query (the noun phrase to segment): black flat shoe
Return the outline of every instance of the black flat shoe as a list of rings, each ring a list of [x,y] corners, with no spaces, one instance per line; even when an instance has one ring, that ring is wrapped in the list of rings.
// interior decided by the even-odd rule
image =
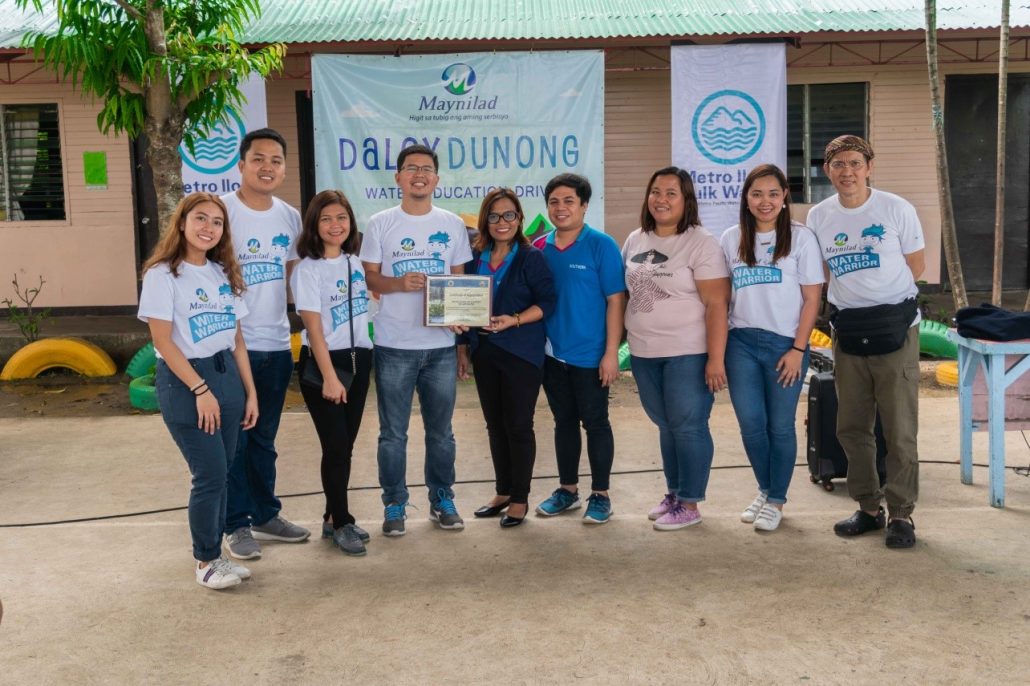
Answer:
[[[485,518],[494,517],[498,515],[508,507],[511,501],[507,501],[501,504],[492,506],[490,505],[485,505],[474,511],[474,516],[478,518]]]
[[[916,541],[916,537],[914,531],[914,523],[909,519],[896,518],[891,520],[887,526],[887,531],[885,543],[887,548],[896,549],[905,549],[913,547]]]
[[[510,528],[515,527],[521,525],[525,521],[525,517],[516,518],[505,514],[500,520],[500,526],[503,528]]]
[[[855,512],[852,516],[844,520],[837,522],[834,526],[834,531],[837,535],[848,537],[860,535],[870,531],[882,529],[886,526],[886,516],[883,508],[880,507],[876,516],[872,516],[860,509]]]

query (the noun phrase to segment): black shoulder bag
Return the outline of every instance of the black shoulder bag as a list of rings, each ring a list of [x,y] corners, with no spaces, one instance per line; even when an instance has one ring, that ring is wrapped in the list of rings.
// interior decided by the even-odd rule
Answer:
[[[831,314],[830,319],[840,349],[847,354],[862,356],[881,355],[897,351],[903,346],[917,311],[916,298],[910,298],[900,303],[879,305],[869,307],[840,309]]]
[[[356,372],[356,355],[353,323],[352,290],[352,269],[349,256],[347,256],[348,270],[348,297],[347,295],[350,336],[350,370],[341,365],[339,360],[335,358],[330,350],[332,362],[338,378],[348,392],[351,388]],[[316,360],[312,354],[306,361],[300,375],[300,383],[321,390],[324,381]]]

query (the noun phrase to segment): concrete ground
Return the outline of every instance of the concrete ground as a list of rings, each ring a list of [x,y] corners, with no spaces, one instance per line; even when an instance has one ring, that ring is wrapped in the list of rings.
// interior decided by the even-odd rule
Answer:
[[[57,525],[17,525],[183,507],[190,481],[184,463],[158,416],[0,419],[0,595],[5,610],[0,630],[0,684],[282,683],[494,683],[915,684],[1026,683],[1030,662],[1025,636],[1030,626],[1030,480],[1009,471],[1006,509],[987,507],[986,469],[974,470],[975,486],[960,485],[957,464],[924,464],[922,494],[915,518],[920,543],[911,551],[887,551],[879,533],[848,541],[832,535],[831,524],[854,510],[842,484],[831,494],[810,483],[799,466],[780,531],[760,535],[737,518],[755,491],[730,405],[722,393],[712,417],[717,453],[701,525],[676,532],[654,532],[645,513],[663,494],[656,432],[639,407],[631,379],[618,381],[612,412],[617,454],[612,489],[615,517],[606,527],[585,527],[577,514],[531,521],[511,531],[470,515],[492,495],[492,473],[482,419],[471,386],[462,386],[455,421],[458,455],[457,502],[468,523],[464,533],[435,530],[427,520],[424,489],[413,486],[407,536],[388,540],[377,533],[382,511],[376,486],[374,397],[370,401],[355,457],[353,511],[373,536],[366,558],[348,558],[317,538],[301,545],[267,544],[251,580],[227,592],[206,591],[193,581],[186,513],[180,509],[139,516]],[[307,414],[297,407],[282,418],[279,490],[284,497],[284,515],[315,529],[322,511],[316,438]],[[923,460],[957,460],[957,400],[948,394],[922,398],[920,448]],[[541,404],[537,412],[539,451],[533,502],[556,487],[550,416]],[[421,482],[421,426],[412,418],[409,481]],[[1030,452],[1019,433],[1007,434],[1009,464],[1026,465]],[[977,462],[986,461],[986,437],[975,436]]]

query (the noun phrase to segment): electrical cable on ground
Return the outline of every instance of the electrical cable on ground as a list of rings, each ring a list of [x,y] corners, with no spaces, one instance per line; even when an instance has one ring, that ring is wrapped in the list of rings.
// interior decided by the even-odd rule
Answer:
[[[0,529],[29,528],[95,522],[107,520],[131,518],[187,510],[187,506],[179,506],[151,510],[50,521],[0,524]],[[612,476],[660,473],[662,468],[612,471]],[[280,499],[321,496],[323,491],[314,491],[277,495]],[[482,484],[495,482],[491,479],[472,479],[455,481],[455,485]],[[735,469],[751,469],[749,464],[742,465],[724,465],[711,467],[711,471]],[[958,465],[958,461],[936,460],[919,460],[919,464]],[[1006,466],[1005,468],[1023,476],[1030,476],[1030,467],[1025,468]],[[377,485],[349,487],[349,492],[377,490],[381,487]],[[532,480],[558,479],[557,475],[532,476]],[[424,487],[424,483],[407,484],[409,488]],[[988,468],[987,464],[973,463],[973,467]],[[807,467],[807,463],[796,463],[795,467]],[[580,474],[579,477],[589,477],[589,474]]]

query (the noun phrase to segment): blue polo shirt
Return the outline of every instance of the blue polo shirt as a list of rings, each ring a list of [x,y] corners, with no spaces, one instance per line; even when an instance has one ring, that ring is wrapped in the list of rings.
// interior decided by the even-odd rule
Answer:
[[[626,291],[623,263],[618,245],[610,236],[585,225],[574,243],[561,250],[554,243],[556,231],[537,241],[536,246],[541,249],[553,275],[558,300],[552,315],[545,318],[548,355],[574,366],[589,368],[598,366],[604,353],[606,338],[607,297]]]

